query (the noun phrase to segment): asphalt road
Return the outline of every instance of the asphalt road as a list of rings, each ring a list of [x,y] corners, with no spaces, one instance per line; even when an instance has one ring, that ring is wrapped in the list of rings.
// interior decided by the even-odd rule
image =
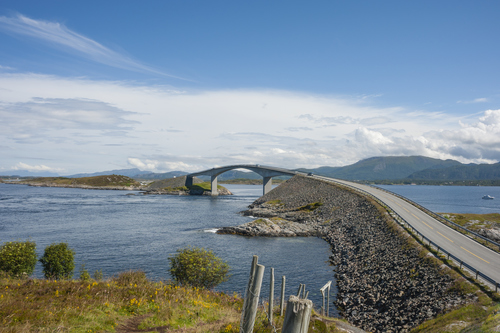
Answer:
[[[374,187],[326,177],[314,176],[316,178],[338,183],[360,189],[371,194],[384,203],[426,237],[443,249],[457,257],[464,262],[496,281],[500,283],[500,254],[480,244],[466,236],[443,224],[416,207],[402,199],[392,194]]]

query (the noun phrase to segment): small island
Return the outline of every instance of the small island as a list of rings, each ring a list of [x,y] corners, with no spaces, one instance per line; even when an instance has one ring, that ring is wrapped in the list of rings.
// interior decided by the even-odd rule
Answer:
[[[75,188],[105,190],[116,190],[139,191],[143,194],[152,195],[156,194],[179,195],[211,195],[211,184],[196,177],[194,177],[192,186],[186,186],[186,176],[172,178],[160,180],[147,184],[139,182],[129,177],[120,175],[104,175],[98,176],[77,178],[55,177],[44,177],[25,179],[18,181],[4,182],[7,184],[16,184],[33,186],[38,187],[52,187]],[[219,185],[218,190],[218,195],[233,195],[228,189]]]

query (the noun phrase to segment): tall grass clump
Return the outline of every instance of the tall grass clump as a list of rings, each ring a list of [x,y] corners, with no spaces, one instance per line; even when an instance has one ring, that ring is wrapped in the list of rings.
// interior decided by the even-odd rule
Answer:
[[[28,241],[22,242],[23,241],[5,242],[0,248],[0,270],[5,272],[12,277],[22,277],[23,275],[28,276],[32,275],[37,261],[36,246],[35,242],[27,240]]]
[[[56,243],[50,245],[45,248],[44,255],[38,260],[42,263],[44,275],[48,279],[68,279],[73,276],[74,264],[74,250],[68,247],[68,243],[64,243],[54,244]]]
[[[191,247],[181,249],[177,250],[177,254],[168,258],[170,262],[170,273],[174,280],[182,285],[187,285],[199,288],[211,289],[223,282],[227,281],[229,277],[229,265],[221,259],[216,256],[211,250],[207,250],[203,248]]]

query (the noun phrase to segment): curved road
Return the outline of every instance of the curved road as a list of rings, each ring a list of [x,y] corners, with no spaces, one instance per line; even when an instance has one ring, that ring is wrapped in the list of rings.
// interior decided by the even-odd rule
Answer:
[[[480,244],[466,236],[443,224],[411,204],[400,198],[392,194],[374,187],[337,179],[327,177],[313,176],[315,178],[356,188],[369,193],[384,203],[426,237],[446,251],[451,253],[458,258],[496,281],[500,283],[500,254]]]

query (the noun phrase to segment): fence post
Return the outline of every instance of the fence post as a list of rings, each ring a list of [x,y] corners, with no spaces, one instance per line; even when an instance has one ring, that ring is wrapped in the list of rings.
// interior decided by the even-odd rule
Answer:
[[[243,309],[241,321],[241,326],[243,322],[245,310],[247,309],[248,300],[248,296],[250,291],[250,288],[253,283],[255,272],[256,266],[258,263],[258,257],[257,255],[253,255],[252,263],[251,266],[249,279],[247,287],[245,291]]]
[[[305,299],[301,299],[297,296],[291,295],[288,300],[287,305],[285,316],[283,324],[282,333],[307,333],[311,314],[312,306],[312,301]]]
[[[240,333],[248,333],[253,331],[257,310],[261,286],[265,267],[261,265],[257,264],[258,257],[254,256],[252,264],[251,273],[249,280],[249,283],[243,309],[240,328]]]
[[[326,316],[329,316],[329,298],[331,285],[332,281],[330,281],[326,283],[320,290],[322,294],[323,298],[322,315],[325,315],[325,290],[327,293],[327,297],[326,312]]]
[[[301,295],[302,290],[304,286],[302,285],[304,284],[300,284],[299,287],[298,294],[297,292],[297,297],[300,297]]]
[[[280,315],[282,318],[283,314],[284,307],[285,289],[286,277],[284,276],[282,276],[281,294],[280,305]]]
[[[274,295],[274,268],[271,268],[270,273],[270,282],[269,301],[269,312],[268,310],[269,316],[269,324],[272,325],[273,315]]]

